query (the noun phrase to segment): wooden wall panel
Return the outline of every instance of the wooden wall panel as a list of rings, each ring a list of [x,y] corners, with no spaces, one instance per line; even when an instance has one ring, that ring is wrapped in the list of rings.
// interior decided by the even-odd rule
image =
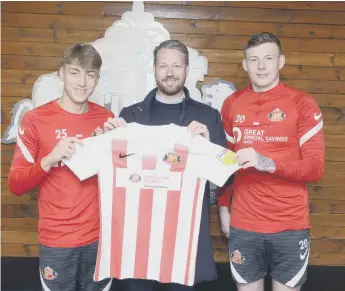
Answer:
[[[171,34],[171,38],[175,38],[198,50],[199,54],[208,57],[209,66],[206,83],[218,77],[233,82],[238,89],[248,85],[248,78],[241,66],[244,44],[250,34],[260,31],[271,31],[280,37],[286,57],[286,65],[281,72],[282,80],[313,95],[323,112],[326,143],[325,175],[319,182],[309,184],[309,189],[312,250],[310,264],[319,265],[344,265],[345,261],[345,99],[345,2],[261,2],[221,1],[217,2],[181,1],[169,1],[163,2],[147,1],[144,9],[152,14]],[[1,7],[2,41],[1,48],[2,76],[1,101],[1,135],[5,131],[11,120],[11,110],[14,104],[24,98],[30,98],[33,84],[40,75],[56,71],[59,65],[61,54],[68,45],[77,42],[90,42],[103,36],[106,29],[125,12],[131,10],[132,4],[128,2],[58,2],[2,2]],[[1,148],[1,164],[2,256],[39,256],[37,240],[37,188],[22,196],[13,196],[8,187],[7,178],[15,144],[7,145],[3,144]],[[220,230],[217,208],[212,205],[211,218],[211,232],[214,248],[214,258],[219,262],[228,262],[228,252],[225,239]]]

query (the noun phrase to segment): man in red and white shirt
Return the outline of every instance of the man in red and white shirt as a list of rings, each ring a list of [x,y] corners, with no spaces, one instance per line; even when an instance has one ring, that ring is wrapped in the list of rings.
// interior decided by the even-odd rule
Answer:
[[[229,245],[231,257],[230,261],[232,274],[237,283],[238,291],[264,291],[263,282],[268,266],[271,271],[274,291],[299,290],[306,279],[306,270],[310,251],[309,216],[309,207],[306,183],[320,180],[324,171],[324,143],[322,114],[318,105],[311,96],[279,81],[279,70],[284,66],[285,58],[281,51],[280,41],[271,33],[259,33],[250,37],[245,48],[244,68],[248,73],[251,83],[249,87],[230,96],[224,102],[221,113],[229,148],[236,152],[238,161],[242,168],[235,176],[233,189],[226,189],[224,195],[219,198],[221,224],[224,232],[229,236],[229,194],[233,191],[231,210],[231,221]]]
[[[110,284],[109,280],[97,283],[93,282],[93,274],[96,261],[98,239],[99,235],[99,207],[97,178],[93,177],[81,183],[62,161],[62,159],[71,157],[74,153],[76,145],[81,143],[80,139],[92,136],[101,133],[105,122],[109,117],[113,117],[113,113],[103,107],[88,101],[98,82],[102,60],[100,55],[92,46],[87,44],[82,45],[78,44],[70,47],[64,53],[61,67],[59,72],[64,84],[63,95],[58,99],[30,111],[25,114],[19,128],[17,143],[9,176],[9,187],[14,194],[21,195],[35,187],[39,186],[38,205],[39,212],[38,231],[40,247],[40,276],[43,290],[64,291],[74,291],[78,280],[81,290],[93,291],[100,290],[110,290]]]

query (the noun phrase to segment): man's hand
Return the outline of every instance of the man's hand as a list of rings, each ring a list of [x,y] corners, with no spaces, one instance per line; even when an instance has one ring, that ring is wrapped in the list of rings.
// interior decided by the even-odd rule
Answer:
[[[254,167],[259,171],[267,172],[272,173],[276,170],[276,166],[274,161],[272,159],[265,157],[261,155],[252,148],[246,148],[244,149],[240,149],[240,150],[236,152],[236,159],[239,165],[244,169],[251,167]]]
[[[104,124],[104,132],[107,132],[119,127],[125,127],[127,123],[126,122],[123,118],[119,118],[115,117],[116,118],[108,118],[108,119]]]
[[[49,171],[53,165],[59,162],[64,158],[71,158],[74,153],[76,148],[76,144],[83,146],[83,145],[82,141],[75,137],[68,137],[66,138],[62,138],[50,153],[45,157],[41,160],[41,166],[46,172],[50,172]]]
[[[206,125],[203,124],[196,121],[192,121],[188,126],[187,129],[191,132],[193,137],[197,135],[200,135],[204,137],[208,140],[210,140],[210,135]]]
[[[219,206],[219,212],[221,227],[221,229],[224,234],[227,238],[229,238],[230,230],[230,215],[229,210],[227,206]]]

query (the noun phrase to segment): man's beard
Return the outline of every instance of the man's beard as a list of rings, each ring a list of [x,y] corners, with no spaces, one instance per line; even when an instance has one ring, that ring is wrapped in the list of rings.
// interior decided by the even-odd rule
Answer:
[[[156,78],[156,83],[159,90],[164,94],[168,96],[173,96],[177,94],[182,91],[186,80],[186,75],[183,79],[179,79],[174,77],[169,77],[165,78],[162,80],[161,81]],[[165,83],[170,80],[178,81],[172,86],[169,86]]]

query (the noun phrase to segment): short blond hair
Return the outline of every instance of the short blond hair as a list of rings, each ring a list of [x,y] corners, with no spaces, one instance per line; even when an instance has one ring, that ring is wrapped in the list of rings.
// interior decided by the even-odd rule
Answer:
[[[67,64],[76,64],[81,66],[82,68],[95,70],[100,71],[102,64],[102,59],[100,55],[96,49],[92,45],[88,44],[74,44],[65,50],[61,62],[61,67]]]

